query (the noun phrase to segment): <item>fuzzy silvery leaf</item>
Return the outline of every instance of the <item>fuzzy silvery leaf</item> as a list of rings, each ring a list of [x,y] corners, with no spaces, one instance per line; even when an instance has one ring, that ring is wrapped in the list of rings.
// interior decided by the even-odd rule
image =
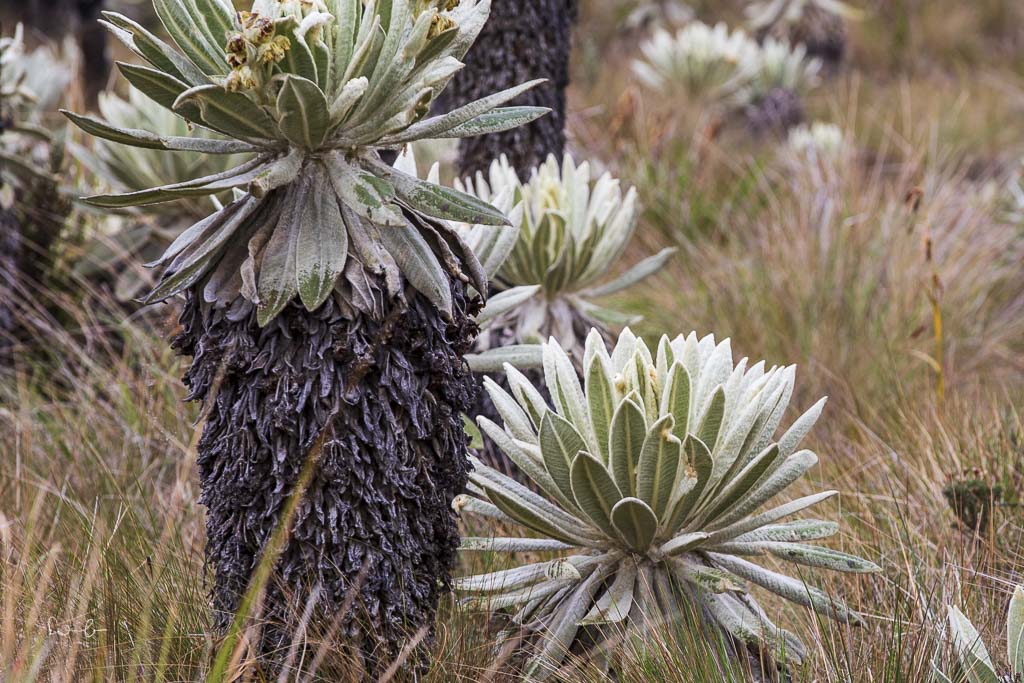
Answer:
[[[488,272],[492,272],[495,290],[528,285],[539,285],[536,304],[514,309],[492,324],[495,328],[516,330],[518,343],[555,337],[573,356],[578,353],[575,328],[588,328],[599,322],[612,326],[637,319],[595,306],[590,299],[624,290],[659,272],[675,250],[671,247],[640,263],[617,278],[612,277],[636,227],[638,211],[635,189],[621,190],[619,182],[606,173],[594,179],[589,163],[576,164],[568,154],[561,162],[553,156],[533,171],[528,181],[520,178],[504,156],[494,161],[486,172],[456,182],[457,188],[497,207],[518,229],[518,236],[502,235],[476,221],[464,220],[455,226],[468,241],[479,246],[478,253],[500,251],[503,257],[489,260]],[[501,240],[501,250],[490,247]]]
[[[226,0],[154,0],[155,9],[171,41],[166,43],[134,21],[114,13],[105,14],[105,25],[146,65],[119,64],[120,72],[138,91],[191,128],[212,132],[210,136],[169,135],[156,125],[120,125],[115,121],[69,115],[85,131],[130,148],[230,155],[250,152],[256,160],[237,162],[216,172],[168,180],[157,178],[120,196],[96,196],[89,200],[103,207],[120,208],[214,195],[235,188],[259,201],[260,224],[243,220],[230,244],[191,249],[212,262],[194,265],[197,272],[216,273],[217,285],[233,278],[219,264],[244,265],[240,294],[259,306],[263,325],[296,296],[311,310],[333,293],[351,290],[334,287],[351,264],[361,264],[365,271],[349,295],[366,301],[377,288],[383,296],[401,296],[401,276],[445,313],[450,312],[451,281],[468,280],[485,296],[484,270],[445,219],[496,225],[507,224],[507,216],[486,201],[408,175],[381,162],[379,152],[430,136],[461,137],[523,124],[546,112],[535,108],[501,106],[537,83],[526,83],[430,119],[431,104],[460,66],[463,56],[488,19],[489,0],[424,5],[407,0],[286,2],[255,1],[250,11],[237,12]],[[156,292],[181,291],[162,282],[182,274],[163,271]],[[208,230],[188,232],[197,239],[209,238]],[[313,178],[314,191],[299,187]],[[277,218],[266,234],[268,216]],[[297,195],[307,206],[293,207]]]
[[[701,596],[716,628],[775,652],[792,649],[791,661],[802,660],[803,646],[772,624],[746,588],[752,585],[843,622],[858,623],[860,618],[834,597],[804,582],[805,567],[852,573],[878,572],[874,562],[811,543],[832,536],[839,526],[828,521],[786,519],[834,495],[831,491],[787,502],[762,512],[760,507],[782,493],[818,461],[811,451],[782,452],[776,417],[788,402],[795,376],[791,368],[765,368],[763,364],[734,363],[729,342],[693,335],[662,339],[655,354],[627,329],[609,354],[600,335],[590,335],[582,359],[587,378],[581,383],[565,351],[553,339],[543,345],[543,364],[550,403],[518,372],[507,366],[510,392],[489,380],[486,386],[505,426],[481,418],[480,425],[535,485],[533,491],[474,460],[470,488],[485,516],[494,518],[491,505],[518,525],[553,542],[571,545],[592,557],[605,556],[608,574],[593,592],[587,575],[554,591],[543,613],[552,617],[536,624],[545,635],[536,660],[546,663],[535,674],[557,668],[562,659],[550,646],[553,639],[563,645],[580,624],[612,623],[643,631],[651,623],[676,619],[685,612],[681,603]],[[787,451],[795,447],[820,411],[820,404],[788,431]],[[749,560],[763,557],[796,567],[794,577],[767,569]],[[501,549],[532,548],[532,536],[524,536],[522,547],[503,540]],[[571,628],[563,622],[570,615],[580,614]],[[527,596],[516,596],[516,605],[526,604]],[[586,597],[585,609],[574,601]]]

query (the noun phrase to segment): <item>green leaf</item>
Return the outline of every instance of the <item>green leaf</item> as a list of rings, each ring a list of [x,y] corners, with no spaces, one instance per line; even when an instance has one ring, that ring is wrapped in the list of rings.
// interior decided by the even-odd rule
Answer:
[[[813,506],[836,495],[837,491],[827,491],[794,500],[755,516],[747,518],[715,531],[711,534],[710,541],[717,542],[728,539],[736,538],[766,526],[786,517]]]
[[[180,0],[153,0],[153,5],[166,31],[182,51],[206,74],[222,74],[227,72],[226,55],[221,47],[210,43],[206,33],[195,21],[188,11],[188,6]]]
[[[118,128],[98,119],[89,116],[76,114],[62,109],[62,114],[87,133],[114,142],[140,148],[173,151],[186,151],[207,154],[230,154],[258,152],[260,148],[245,142],[232,140],[224,140],[196,137],[164,136],[137,129]]]
[[[494,348],[475,354],[468,354],[464,357],[471,370],[476,373],[491,373],[504,371],[506,364],[521,370],[536,369],[542,367],[542,349],[541,345],[521,344]]]
[[[701,516],[702,520],[712,521],[731,511],[731,507],[747,495],[763,476],[777,461],[779,457],[779,450],[777,444],[773,444],[766,449],[753,460],[725,486],[719,494],[709,500],[707,509]]]
[[[765,541],[788,542],[798,542],[824,539],[832,536],[838,532],[839,526],[836,522],[817,520],[796,520],[791,522],[764,526],[735,538],[735,542],[754,542]]]
[[[682,448],[682,444],[671,432],[673,417],[669,415],[665,415],[652,425],[645,438],[639,459],[637,477],[637,496],[649,505],[659,520],[665,520],[670,509],[669,505],[677,475]]]
[[[355,28],[360,7],[357,0],[338,0],[338,5],[335,12],[335,25],[340,29],[335,32],[334,51],[332,61],[334,67],[331,74],[332,78],[332,86],[329,92],[333,93],[343,86],[343,79],[351,58],[355,44]]]
[[[539,653],[526,663],[525,681],[541,681],[554,672],[564,659],[579,629],[580,622],[589,611],[595,594],[607,574],[607,570],[595,570],[574,592],[561,602],[555,617],[543,636],[543,645]]]
[[[638,571],[635,563],[625,559],[620,565],[611,584],[594,605],[584,618],[580,622],[580,626],[598,624],[620,623],[627,617],[633,605],[633,597]]]
[[[276,317],[295,296],[298,290],[297,265],[298,239],[306,211],[306,207],[311,201],[313,186],[310,178],[302,177],[288,191],[283,203],[281,217],[264,250],[259,269],[257,319],[259,325],[263,327]]]
[[[131,50],[158,69],[190,85],[197,85],[209,82],[209,78],[191,62],[184,58],[180,54],[141,25],[125,16],[115,12],[103,11],[102,16],[107,20],[99,22]]]
[[[661,401],[662,411],[673,416],[674,420],[672,433],[681,441],[685,441],[688,433],[691,387],[691,383],[689,375],[682,363],[678,360],[673,363],[668,373]]]
[[[161,71],[143,66],[117,62],[117,66],[124,77],[131,85],[155,102],[169,110],[173,111],[189,121],[203,125],[203,121],[200,110],[197,106],[187,103],[176,109],[174,105],[180,95],[189,89],[189,85]]]
[[[552,580],[548,579],[533,585],[494,595],[487,594],[465,598],[462,603],[475,607],[495,611],[519,605],[537,599],[553,595],[577,582],[571,579],[564,579]]]
[[[480,116],[493,110],[539,84],[544,82],[544,79],[537,79],[472,102],[444,115],[430,118],[417,123],[394,135],[386,136],[379,141],[380,146],[391,146],[422,139],[443,137],[445,133]]]
[[[652,544],[658,528],[658,519],[656,515],[646,503],[640,499],[627,497],[619,501],[612,510],[611,515],[612,524],[619,534],[633,550],[642,553],[649,551]]]
[[[539,510],[525,503],[524,500],[507,494],[488,482],[482,484],[486,490],[487,496],[500,510],[513,519],[520,525],[533,530],[550,538],[570,544],[579,545],[581,541],[565,529],[555,524]]]
[[[666,555],[671,556],[684,553],[701,546],[709,538],[709,534],[702,532],[691,532],[682,534],[673,538],[661,546],[659,550]]]
[[[701,441],[705,443],[710,450],[714,451],[724,416],[725,394],[723,386],[718,386],[708,404],[702,417],[698,422],[699,426],[696,432]]]
[[[755,510],[796,481],[818,462],[818,458],[813,452],[805,450],[788,457],[758,485],[727,511],[723,511],[720,517],[708,520],[708,528],[713,529],[718,529],[733,523]]]
[[[251,138],[263,140],[277,139],[278,127],[264,110],[243,94],[224,90],[221,86],[211,84],[192,87],[181,93],[172,105],[175,112],[192,105],[199,106],[203,123],[234,138]]]
[[[497,209],[490,204],[469,194],[419,179],[404,173],[384,163],[378,157],[363,157],[363,162],[371,172],[386,180],[393,186],[398,197],[418,211],[432,217],[474,224],[501,226],[510,225],[507,218]]]
[[[507,380],[514,396],[519,403],[523,406],[537,430],[543,415],[550,409],[545,399],[531,382],[523,373],[513,366],[505,368]]]
[[[519,306],[537,294],[541,288],[538,284],[530,286],[517,286],[500,292],[488,298],[486,305],[476,316],[476,321],[481,327],[501,315]]]
[[[614,538],[619,537],[611,523],[612,508],[622,498],[622,494],[600,461],[585,452],[580,452],[573,461],[570,474],[573,494],[578,507],[599,528],[608,536]]]
[[[507,131],[530,123],[549,113],[551,109],[544,107],[519,106],[515,107],[498,108],[454,127],[439,135],[438,139],[473,137]]]
[[[556,563],[572,567],[571,563],[560,560],[555,560],[530,564],[495,572],[454,579],[454,589],[463,592],[506,592],[553,578],[574,578],[578,580],[580,576],[578,571],[573,568],[574,576],[570,573],[563,575],[551,576],[552,566]]]
[[[572,549],[574,546],[559,541],[548,539],[491,537],[462,537],[459,549],[465,551],[497,552],[504,553],[537,552],[559,551]]]
[[[318,149],[323,143],[330,125],[330,119],[326,96],[314,82],[292,74],[288,74],[283,77],[277,100],[277,108],[280,117],[278,123],[281,132],[292,143],[310,150]]]
[[[349,163],[339,151],[324,156],[336,193],[345,204],[359,215],[378,225],[392,227],[409,227],[408,222],[398,207],[394,204],[395,190],[387,181],[363,170],[358,169]]]
[[[695,480],[693,485],[686,493],[681,493],[682,489],[677,489],[677,498],[668,524],[668,528],[675,530],[688,520],[702,494],[710,478],[713,467],[710,452],[705,444],[699,439],[690,435],[683,443],[683,450],[687,457],[687,473],[689,477]]]
[[[387,227],[380,232],[382,241],[408,281],[449,319],[453,313],[453,303],[449,276],[421,234],[410,225],[398,227]]]
[[[228,0],[193,0],[205,23],[209,35],[216,39],[222,38],[226,40],[226,36],[234,30],[233,21],[234,9]],[[215,39],[214,44],[219,46]]]
[[[1017,585],[1014,590],[1009,606],[1007,618],[1007,637],[1008,645],[1007,650],[1011,671],[1014,676],[1020,676],[1024,671],[1024,587]]]
[[[615,402],[617,398],[612,382],[611,371],[606,359],[596,355],[587,374],[585,392],[589,409],[590,418],[599,450],[598,456],[607,464],[609,460],[611,427],[615,412]]]
[[[203,196],[214,194],[237,187],[244,187],[270,172],[276,162],[268,161],[267,157],[258,157],[224,172],[182,183],[128,193],[109,195],[96,195],[82,198],[82,202],[106,208],[119,208],[150,205],[171,201],[184,197]]]
[[[850,573],[876,573],[881,569],[874,563],[859,557],[831,549],[812,545],[793,543],[779,543],[769,542],[764,544],[768,552],[781,559],[801,565],[824,568],[829,570]]]
[[[255,212],[259,205],[259,201],[249,196],[231,204],[199,224],[203,228],[187,246],[181,250],[169,267],[170,272],[163,275],[159,284],[145,299],[146,304],[161,301],[177,294],[195,283],[215,265],[216,260],[243,222]]]
[[[705,554],[714,564],[789,601],[812,609],[818,613],[841,622],[858,624],[862,623],[861,617],[847,608],[843,603],[824,592],[797,579],[774,572],[737,557],[708,551]]]
[[[614,280],[601,286],[586,289],[582,294],[589,298],[597,298],[617,293],[638,283],[660,270],[671,256],[676,252],[676,248],[670,247],[662,250],[656,254],[641,261]]]
[[[515,399],[490,377],[484,377],[483,384],[485,389],[494,406],[504,423],[504,427],[514,438],[536,443],[537,436],[529,417]],[[540,444],[543,448],[543,438]]]
[[[746,586],[730,573],[722,569],[706,566],[684,558],[674,558],[671,562],[677,576],[682,580],[693,584],[706,591],[717,594],[727,592],[746,592]]]
[[[617,485],[624,495],[635,496],[637,487],[636,471],[647,430],[644,412],[633,400],[628,397],[619,404],[613,418],[609,446],[610,459],[609,466]]]
[[[481,428],[491,439],[494,443],[522,472],[526,477],[542,491],[557,502],[566,510],[576,511],[576,506],[574,501],[563,493],[545,468],[539,448],[535,444],[515,439],[487,418],[480,416],[478,422]]]
[[[948,620],[955,649],[967,679],[971,683],[999,683],[999,679],[989,654],[979,633],[967,617],[955,606],[948,605]]]
[[[368,80],[364,76],[353,80],[346,83],[330,106],[329,113],[332,127],[340,125],[351,112],[355,105],[365,93],[369,84]]]
[[[800,442],[813,426],[822,412],[827,400],[826,398],[822,398],[795,421],[779,440],[780,453],[787,457],[795,451]]]
[[[542,418],[539,433],[539,441],[545,467],[558,488],[567,498],[572,499],[573,493],[570,474],[573,461],[579,452],[586,450],[585,441],[572,424],[552,411],[547,411]]]
[[[306,203],[302,214],[296,248],[296,274],[299,295],[307,310],[314,311],[322,305],[334,289],[336,280],[344,271],[348,253],[347,229],[342,217],[337,197],[331,189],[329,180],[324,170],[315,174],[313,181],[313,190]]]

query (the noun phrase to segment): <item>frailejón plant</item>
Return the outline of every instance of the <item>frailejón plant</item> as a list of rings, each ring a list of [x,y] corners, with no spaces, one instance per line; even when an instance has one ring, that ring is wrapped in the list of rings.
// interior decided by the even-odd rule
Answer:
[[[768,29],[779,24],[791,26],[799,23],[809,9],[818,10],[843,19],[857,19],[862,16],[862,12],[854,7],[839,0],[758,0],[748,4],[745,10],[751,27],[758,31]]]
[[[477,257],[489,281],[493,281],[501,268],[517,245],[523,210],[523,202],[513,205],[514,187],[508,186],[489,198],[490,204],[509,218],[511,225],[503,226],[480,225],[460,226],[460,233],[467,246]],[[493,285],[486,305],[473,317],[483,334],[538,293],[542,285],[519,285],[495,291]],[[484,355],[474,354],[467,356],[470,367],[477,371],[503,367],[505,361],[520,369],[540,366],[541,348],[539,343],[522,344],[511,344],[491,349]],[[413,146],[409,146],[396,159],[395,168],[411,175],[419,174]],[[427,182],[440,184],[440,162],[434,162],[427,175]]]
[[[10,339],[28,314],[25,309],[37,306],[36,289],[55,274],[60,241],[72,205],[61,192],[61,173],[65,159],[63,134],[55,131],[49,119],[62,98],[70,77],[71,65],[46,44],[30,51],[25,50],[23,27],[18,24],[12,36],[0,37],[0,290],[0,336]]]
[[[117,65],[135,88],[190,122],[226,135],[230,140],[162,136],[139,130],[127,130],[88,116],[66,113],[82,129],[104,139],[137,147],[216,154],[252,153],[254,158],[225,172],[126,194],[94,196],[86,200],[103,208],[141,206],[241,189],[245,195],[194,226],[157,261],[164,273],[149,302],[181,293],[211,273],[206,298],[225,304],[240,295],[257,304],[260,325],[268,323],[296,296],[311,312],[326,300],[360,242],[380,241],[384,254],[359,254],[369,272],[388,273],[389,294],[394,296],[399,271],[443,312],[452,313],[441,262],[428,243],[444,243],[466,278],[480,276],[475,262],[443,222],[427,228],[416,224],[421,216],[501,225],[506,219],[493,207],[466,194],[421,181],[381,162],[377,149],[396,148],[422,138],[459,137],[515,127],[544,114],[541,108],[499,106],[535,84],[530,82],[443,115],[428,118],[429,104],[460,67],[459,61],[484,23],[490,3],[398,0],[288,0],[257,0],[250,12],[233,13],[225,0],[154,0],[157,13],[182,52],[175,51],[138,24],[115,12],[104,15],[112,32],[151,66]],[[250,274],[239,283],[238,272]]]
[[[188,197],[176,202],[174,211],[168,212],[163,204],[141,206],[113,224],[113,230],[100,232],[88,244],[76,270],[80,275],[89,276],[117,273],[113,291],[119,300],[128,301],[141,294],[147,283],[133,262],[146,263],[157,260],[171,243],[186,229],[222,207],[232,197],[229,191],[218,196]],[[208,154],[201,151],[177,151],[171,155],[160,149],[129,146],[98,137],[91,150],[75,145],[70,150],[99,182],[124,192],[137,192],[152,187],[189,182],[194,178],[224,173],[249,160],[252,155],[238,154]],[[137,90],[130,90],[126,99],[109,92],[100,93],[98,100],[99,113],[106,122],[120,129],[150,131],[159,136],[224,140],[224,136],[205,128],[192,125],[169,109],[150,99]]]
[[[835,159],[841,157],[848,149],[849,145],[844,132],[840,127],[834,124],[818,121],[808,124],[803,124],[790,130],[787,139],[787,145],[790,151],[799,156],[823,160]]]
[[[642,632],[653,624],[676,621],[687,606],[706,612],[721,631],[742,642],[763,648],[766,654],[799,663],[806,653],[798,638],[774,625],[747,589],[755,586],[843,622],[859,622],[859,617],[834,597],[805,583],[807,567],[849,572],[874,572],[877,565],[852,555],[809,543],[837,533],[836,522],[788,518],[836,494],[828,491],[764,508],[818,462],[815,453],[797,448],[824,408],[822,399],[776,437],[793,390],[795,369],[733,362],[728,340],[717,344],[712,336],[663,338],[654,352],[626,329],[609,355],[599,333],[587,337],[582,384],[566,352],[553,340],[544,346],[544,372],[552,405],[516,370],[507,366],[510,393],[488,379],[487,388],[504,423],[502,427],[483,417],[478,424],[533,482],[540,494],[476,461],[468,494],[455,503],[461,511],[519,525],[530,533],[522,538],[466,538],[464,550],[504,552],[563,551],[564,557],[459,580],[457,586],[477,606],[514,610],[513,622],[542,632],[539,648],[527,669],[538,680],[558,666],[581,627],[595,625]],[[778,573],[751,561],[759,556],[798,565],[795,577]]]
[[[762,40],[769,36],[805,46],[809,55],[820,59],[829,67],[836,67],[843,59],[847,50],[846,21],[861,19],[863,12],[839,0],[759,0],[749,4],[746,9],[748,20],[755,35]]]
[[[791,45],[788,41],[768,38],[760,47],[756,58],[747,72],[742,87],[737,90],[736,99],[741,104],[754,104],[766,97],[774,90],[785,90],[801,97],[820,83],[819,73],[821,68],[821,60],[807,57],[806,47],[801,44]]]
[[[506,211],[519,229],[517,240],[493,279],[493,286],[500,291],[515,287],[540,286],[536,293],[495,320],[477,344],[485,353],[472,359],[474,370],[501,370],[498,354],[487,354],[486,349],[499,349],[510,344],[537,344],[553,335],[568,352],[581,359],[582,342],[591,328],[627,324],[636,318],[594,303],[594,299],[620,292],[657,272],[675,250],[669,248],[641,261],[616,278],[608,279],[634,234],[638,213],[635,188],[623,193],[618,180],[606,173],[593,181],[589,162],[577,164],[567,154],[561,164],[553,156],[534,171],[529,181],[524,183],[504,157],[493,161],[486,179],[482,173],[464,182],[465,191]],[[477,244],[490,239],[498,228],[464,223],[456,225],[463,237]]]
[[[182,232],[157,262],[158,283],[146,300],[156,302],[182,292],[186,297],[176,349],[194,358],[185,378],[193,397],[209,406],[197,460],[207,518],[207,560],[214,573],[214,624],[226,629],[292,494],[302,497],[262,597],[260,654],[271,664],[311,634],[298,631],[300,624],[321,625],[344,637],[373,677],[398,657],[408,640],[426,628],[422,645],[400,660],[413,667],[425,662],[437,602],[455,561],[459,531],[449,503],[466,484],[468,449],[460,415],[470,407],[476,386],[462,359],[474,340],[477,295],[486,296],[487,278],[478,260],[444,219],[500,225],[507,219],[485,201],[414,177],[384,162],[379,153],[423,138],[467,136],[506,129],[537,118],[545,109],[500,106],[533,85],[528,83],[434,117],[430,107],[489,17],[490,0],[257,0],[249,11],[235,12],[229,0],[154,0],[154,8],[176,48],[124,15],[105,13],[107,25],[147,66],[120,64],[120,72],[136,89],[194,125],[220,133],[227,139],[159,135],[69,113],[75,124],[98,137],[140,148],[213,154],[251,154],[252,158],[224,172],[146,190],[87,198],[99,207],[132,207],[236,191],[236,198]],[[294,490],[302,472],[311,472],[301,491]]]
[[[757,57],[759,45],[741,29],[731,30],[722,22],[712,28],[699,21],[692,21],[674,34],[660,28],[641,46],[642,58],[634,61],[633,71],[644,85],[656,90],[681,89],[690,96],[711,99],[718,98],[739,85]]]
[[[933,672],[938,683],[952,683],[956,681],[965,681],[969,683],[1016,683],[1024,678],[1024,587],[1017,585],[1009,604],[1006,627],[1007,655],[1010,671],[1003,675],[999,674],[978,631],[962,611],[953,605],[947,605],[948,628],[956,655],[958,668],[955,672],[945,673],[933,662]]]

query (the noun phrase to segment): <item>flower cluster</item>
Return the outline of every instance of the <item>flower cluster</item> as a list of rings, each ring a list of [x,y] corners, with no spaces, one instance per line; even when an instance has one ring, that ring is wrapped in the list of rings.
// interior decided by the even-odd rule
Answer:
[[[241,30],[229,37],[226,45],[227,61],[232,70],[225,80],[225,88],[230,91],[259,89],[269,76],[271,66],[282,61],[291,47],[289,39],[283,35],[278,35],[273,21],[257,12],[238,12],[237,18]]]

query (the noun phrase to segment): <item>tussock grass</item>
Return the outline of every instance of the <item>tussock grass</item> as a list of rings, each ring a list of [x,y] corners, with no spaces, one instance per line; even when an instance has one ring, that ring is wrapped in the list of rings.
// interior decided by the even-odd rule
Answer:
[[[841,75],[808,103],[811,116],[839,122],[854,143],[850,152],[832,161],[796,160],[778,141],[754,140],[711,113],[671,95],[634,89],[626,66],[638,41],[617,28],[625,2],[585,2],[572,100],[574,152],[600,161],[639,190],[645,208],[637,250],[673,245],[681,251],[656,281],[619,304],[647,317],[640,331],[648,335],[694,330],[732,337],[736,353],[799,366],[794,411],[827,393],[831,403],[810,439],[822,462],[792,496],[833,488],[842,492],[829,515],[842,523],[835,547],[879,562],[881,576],[839,576],[810,572],[804,577],[841,595],[867,617],[863,629],[829,624],[798,608],[769,601],[765,606],[779,624],[801,634],[812,650],[809,666],[792,674],[795,681],[925,681],[935,661],[951,658],[942,627],[947,601],[963,607],[989,642],[996,642],[1012,587],[1024,575],[1024,515],[1024,229],[1009,218],[997,187],[1020,148],[1020,51],[1013,52],[1014,2],[869,3],[870,19],[852,30],[855,72]],[[204,531],[193,462],[201,409],[183,402],[182,365],[163,340],[175,326],[172,308],[159,309],[143,326],[124,321],[124,312],[97,295],[82,301],[61,292],[15,292],[28,335],[10,351],[17,361],[0,369],[0,678],[6,682],[262,680],[245,647],[260,624],[244,618],[225,642],[211,637],[202,550]],[[726,644],[706,640],[690,625],[675,625],[654,642],[616,641],[615,680],[631,683],[747,680],[749,663],[730,658]],[[447,599],[439,619],[430,682],[504,680],[518,653],[493,651],[500,622]],[[358,680],[358,670],[334,642],[329,624],[310,624],[306,642],[296,644],[286,680]],[[968,477],[1001,486],[1003,494],[984,528],[965,529],[943,498],[943,487]],[[598,654],[575,654],[555,679],[567,681],[608,681]],[[505,558],[480,553],[464,556],[464,573],[504,569]],[[696,3],[705,19],[736,15],[736,7]],[[466,519],[468,534],[496,531]],[[973,61],[984,74],[948,68]]]

